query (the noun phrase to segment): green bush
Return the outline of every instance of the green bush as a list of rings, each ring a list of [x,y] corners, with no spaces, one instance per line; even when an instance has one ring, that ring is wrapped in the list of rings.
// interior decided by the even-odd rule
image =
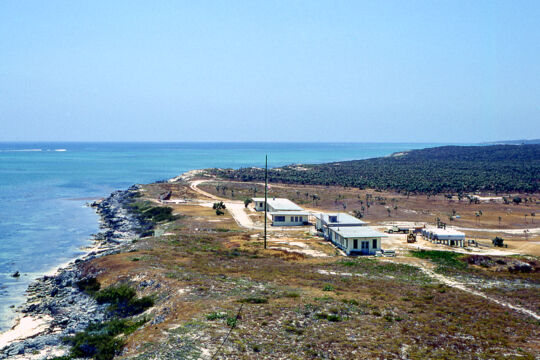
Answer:
[[[100,284],[95,277],[88,277],[77,282],[76,284],[79,289],[80,290],[85,292],[89,294],[92,294],[100,290]]]
[[[428,259],[439,265],[437,270],[441,270],[445,268],[449,268],[458,269],[462,270],[467,268],[468,266],[466,262],[459,260],[463,256],[458,253],[448,251],[426,250],[422,250],[418,251],[412,251],[411,254],[415,257],[424,259]]]
[[[227,318],[227,314],[223,313],[212,312],[212,313],[206,315],[207,320],[215,320],[220,319]]]
[[[136,296],[136,291],[127,284],[123,284],[116,286],[111,286],[96,293],[94,297],[99,304],[108,303],[113,303],[129,301]]]
[[[324,319],[333,322],[338,322],[342,320],[340,316],[336,314],[329,314],[322,312],[320,313],[316,313],[315,316],[318,319]]]
[[[72,346],[69,356],[63,357],[64,359],[85,358],[91,357],[97,360],[110,360],[120,354],[125,344],[125,340],[117,336],[121,334],[127,335],[131,333],[146,322],[146,319],[135,321],[124,319],[115,319],[110,321],[102,323],[95,323],[91,324],[82,332],[78,333],[74,336],[64,338],[64,341]]]
[[[173,211],[174,210],[170,207],[164,207],[158,206],[156,207],[151,207],[151,208],[144,211],[142,213],[143,218],[153,220],[151,221],[157,222],[168,221],[172,221],[176,218],[172,215]]]
[[[333,291],[334,289],[335,288],[331,285],[325,285],[322,290],[325,291]]]
[[[243,303],[259,304],[268,303],[268,299],[263,297],[250,297],[242,299],[239,301]]]
[[[116,286],[111,286],[94,294],[94,297],[99,304],[110,303],[108,309],[110,312],[123,317],[135,315],[142,313],[148,308],[154,306],[154,300],[150,297],[136,298],[136,291],[128,285],[124,284]]]

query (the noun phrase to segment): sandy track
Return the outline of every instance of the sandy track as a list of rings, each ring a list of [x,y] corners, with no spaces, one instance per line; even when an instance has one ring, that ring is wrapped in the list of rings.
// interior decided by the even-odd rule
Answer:
[[[190,188],[194,191],[204,196],[216,201],[223,201],[227,209],[239,226],[247,229],[260,231],[265,230],[263,226],[255,225],[252,220],[246,212],[245,205],[242,201],[235,201],[222,198],[209,193],[199,188],[198,185],[211,180],[195,180],[190,182]],[[267,231],[295,231],[304,230],[294,227],[278,227],[268,226]],[[201,206],[212,206],[212,203],[205,203]]]
[[[503,306],[530,316],[536,319],[536,320],[540,320],[540,315],[532,311],[519,306],[513,305],[507,302],[496,299],[489,296],[479,291],[470,288],[463,284],[443,275],[434,272],[426,267],[420,266],[419,268],[427,275],[448,286],[456,288],[474,295],[478,296]]]
[[[435,272],[431,269],[434,265],[418,259],[407,259],[410,261],[401,261],[397,258],[395,259],[381,259],[381,261],[396,262],[400,262],[417,267],[428,276],[446,285],[466,292],[473,295],[478,296],[495,303],[521,313],[532,317],[537,320],[540,320],[540,315],[537,313],[528,309],[512,304],[508,302],[499,300],[489,296],[484,293],[469,287],[465,284],[449,277]]]

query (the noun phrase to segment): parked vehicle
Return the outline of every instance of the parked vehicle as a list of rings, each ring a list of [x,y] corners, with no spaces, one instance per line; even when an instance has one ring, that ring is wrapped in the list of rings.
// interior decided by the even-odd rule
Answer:
[[[386,231],[391,234],[394,233],[409,233],[410,228],[406,226],[393,226]]]
[[[410,230],[408,235],[407,236],[407,243],[415,243],[417,241],[416,238],[416,233],[412,230]]]

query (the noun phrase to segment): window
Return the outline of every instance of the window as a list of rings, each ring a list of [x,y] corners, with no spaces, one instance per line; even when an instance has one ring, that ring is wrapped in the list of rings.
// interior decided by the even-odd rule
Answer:
[[[285,216],[274,216],[274,221],[279,222],[285,222]]]
[[[377,239],[373,239],[373,244],[372,248],[376,249],[377,247]]]

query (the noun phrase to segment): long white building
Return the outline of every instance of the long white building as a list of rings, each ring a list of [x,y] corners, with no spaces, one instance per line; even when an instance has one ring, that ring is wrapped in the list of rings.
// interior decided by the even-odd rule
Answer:
[[[316,230],[322,233],[325,239],[329,239],[329,229],[332,227],[342,227],[365,226],[367,223],[359,219],[346,213],[321,213],[316,215],[315,214],[316,221],[316,225],[315,223]]]
[[[422,236],[431,242],[436,243],[443,244],[451,246],[456,246],[465,247],[465,234],[459,231],[451,229],[431,228],[426,228],[422,230]]]
[[[266,207],[273,226],[299,226],[309,224],[309,213],[299,206],[290,200],[285,198],[269,198]],[[253,198],[255,211],[265,211],[265,198]]]

